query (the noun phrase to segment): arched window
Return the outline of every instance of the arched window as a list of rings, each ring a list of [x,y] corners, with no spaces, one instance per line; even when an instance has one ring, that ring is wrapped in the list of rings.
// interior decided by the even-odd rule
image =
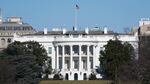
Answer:
[[[5,44],[5,39],[3,37],[1,40],[1,45],[4,46]]]

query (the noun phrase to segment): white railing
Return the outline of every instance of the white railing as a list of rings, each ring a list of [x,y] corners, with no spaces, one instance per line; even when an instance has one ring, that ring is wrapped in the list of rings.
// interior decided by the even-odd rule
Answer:
[[[86,41],[95,41],[93,42],[97,41],[97,37],[91,37],[89,36],[85,37],[79,36],[75,37],[71,36],[59,36],[61,37],[57,37],[53,40],[56,41],[62,41],[60,42],[65,41],[75,41],[73,42],[78,41],[83,41],[81,42]]]

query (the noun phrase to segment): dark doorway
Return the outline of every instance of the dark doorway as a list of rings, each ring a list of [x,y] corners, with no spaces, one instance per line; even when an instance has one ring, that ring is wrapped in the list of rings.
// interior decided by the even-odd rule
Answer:
[[[66,72],[65,79],[66,80],[70,79],[69,78],[68,72],[67,74]]]
[[[85,72],[83,75],[83,79],[86,80],[87,78],[87,76]]]
[[[78,80],[78,74],[76,72],[74,75],[74,80]]]

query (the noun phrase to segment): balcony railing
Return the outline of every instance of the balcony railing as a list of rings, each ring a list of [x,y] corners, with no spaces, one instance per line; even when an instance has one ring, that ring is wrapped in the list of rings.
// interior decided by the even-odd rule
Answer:
[[[89,36],[85,37],[79,36],[75,37],[71,36],[67,37],[69,36],[61,36],[57,37],[53,40],[56,41],[62,41],[60,42],[65,41],[93,41],[93,42],[97,41],[97,38],[95,37],[91,37]]]

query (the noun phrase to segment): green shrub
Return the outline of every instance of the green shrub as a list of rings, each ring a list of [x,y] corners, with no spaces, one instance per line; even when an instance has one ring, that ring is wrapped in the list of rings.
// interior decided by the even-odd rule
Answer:
[[[53,78],[53,80],[62,80],[61,74],[55,74]]]
[[[91,73],[93,74],[90,74],[89,79],[90,80],[96,80],[97,79],[95,74]]]

